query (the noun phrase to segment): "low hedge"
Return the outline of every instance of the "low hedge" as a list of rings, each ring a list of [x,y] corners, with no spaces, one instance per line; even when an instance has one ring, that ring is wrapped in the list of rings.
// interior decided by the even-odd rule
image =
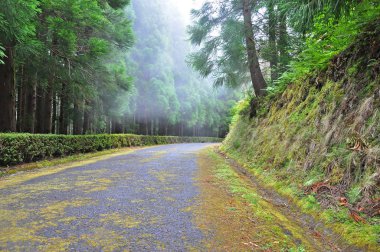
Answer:
[[[54,157],[59,157],[82,153],[86,153],[116,148],[135,146],[144,146],[160,144],[189,143],[221,142],[222,139],[207,137],[187,137],[165,136],[151,136],[124,134],[114,135],[83,135],[79,136],[67,135],[53,135],[31,134],[4,133],[0,135],[0,166],[6,166],[46,159]]]

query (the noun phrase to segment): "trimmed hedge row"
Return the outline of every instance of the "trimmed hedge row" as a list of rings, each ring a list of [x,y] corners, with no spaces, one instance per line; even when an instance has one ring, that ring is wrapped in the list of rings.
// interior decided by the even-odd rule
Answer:
[[[116,135],[83,135],[79,136],[67,135],[53,135],[31,134],[4,133],[0,135],[0,166],[5,166],[41,160],[53,157],[59,157],[82,153],[86,153],[116,148],[135,146],[144,146],[160,144],[189,143],[222,142],[221,138],[201,137],[187,137],[165,136],[151,136],[124,134]]]

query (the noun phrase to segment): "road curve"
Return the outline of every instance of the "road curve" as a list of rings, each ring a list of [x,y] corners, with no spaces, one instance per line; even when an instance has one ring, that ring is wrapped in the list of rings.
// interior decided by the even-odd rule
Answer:
[[[142,149],[126,154],[75,167],[48,172],[43,169],[31,173],[17,183],[5,183],[0,180],[0,251],[151,251],[169,251],[204,250],[201,246],[204,235],[194,224],[193,215],[190,209],[200,191],[194,180],[197,170],[197,152],[211,144],[175,144]],[[18,174],[6,180],[16,180]]]

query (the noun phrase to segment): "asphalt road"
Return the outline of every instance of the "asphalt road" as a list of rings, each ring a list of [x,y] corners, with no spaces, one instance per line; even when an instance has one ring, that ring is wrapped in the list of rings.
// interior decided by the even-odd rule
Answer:
[[[34,172],[9,177],[6,181],[0,181],[0,251],[156,251],[203,250],[201,241],[206,237],[194,223],[191,208],[200,190],[194,181],[198,167],[196,153],[210,144],[177,144],[149,148],[83,165],[51,171],[42,169]]]

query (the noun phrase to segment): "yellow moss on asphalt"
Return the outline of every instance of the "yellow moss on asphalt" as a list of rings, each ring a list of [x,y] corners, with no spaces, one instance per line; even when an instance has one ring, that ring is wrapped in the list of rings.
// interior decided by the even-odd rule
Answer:
[[[167,152],[168,151],[151,151],[152,155],[146,158],[139,160],[140,163],[146,163],[151,162],[160,158],[164,156]]]
[[[71,207],[80,207],[93,204],[96,204],[93,199],[87,198],[82,198],[80,199],[71,200],[59,201],[60,202],[51,203],[45,207],[40,210],[40,216],[46,220],[58,220],[65,217],[65,212],[66,208]]]
[[[100,217],[100,222],[104,224],[110,224],[124,228],[134,228],[139,226],[141,222],[142,221],[137,220],[135,217],[124,214],[118,213],[111,213],[109,214],[101,214]]]
[[[172,180],[176,178],[176,175],[167,171],[161,171],[151,170],[153,171],[149,171],[148,173],[156,178],[161,183],[167,183],[171,180]]]
[[[105,178],[97,178],[92,180],[88,180],[88,177],[87,180],[79,181],[74,185],[79,188],[83,187],[82,188],[82,190],[87,193],[88,193],[107,190],[113,181],[109,179]]]
[[[21,172],[12,176],[4,177],[0,179],[0,190],[8,187],[17,185],[33,179],[41,177],[58,173],[63,171],[69,169],[98,162],[98,161],[105,160],[110,158],[127,154],[134,152],[134,151],[138,149],[130,149],[124,150],[119,152],[98,157],[95,157],[88,160],[80,161],[65,165],[56,166],[38,169],[38,170],[26,172]]]
[[[95,249],[100,250],[105,252],[120,251],[126,251],[121,249],[127,246],[128,242],[123,235],[119,234],[115,231],[107,229],[103,227],[99,227],[97,228],[92,229],[91,233],[81,235],[80,239],[85,241],[88,245]]]

